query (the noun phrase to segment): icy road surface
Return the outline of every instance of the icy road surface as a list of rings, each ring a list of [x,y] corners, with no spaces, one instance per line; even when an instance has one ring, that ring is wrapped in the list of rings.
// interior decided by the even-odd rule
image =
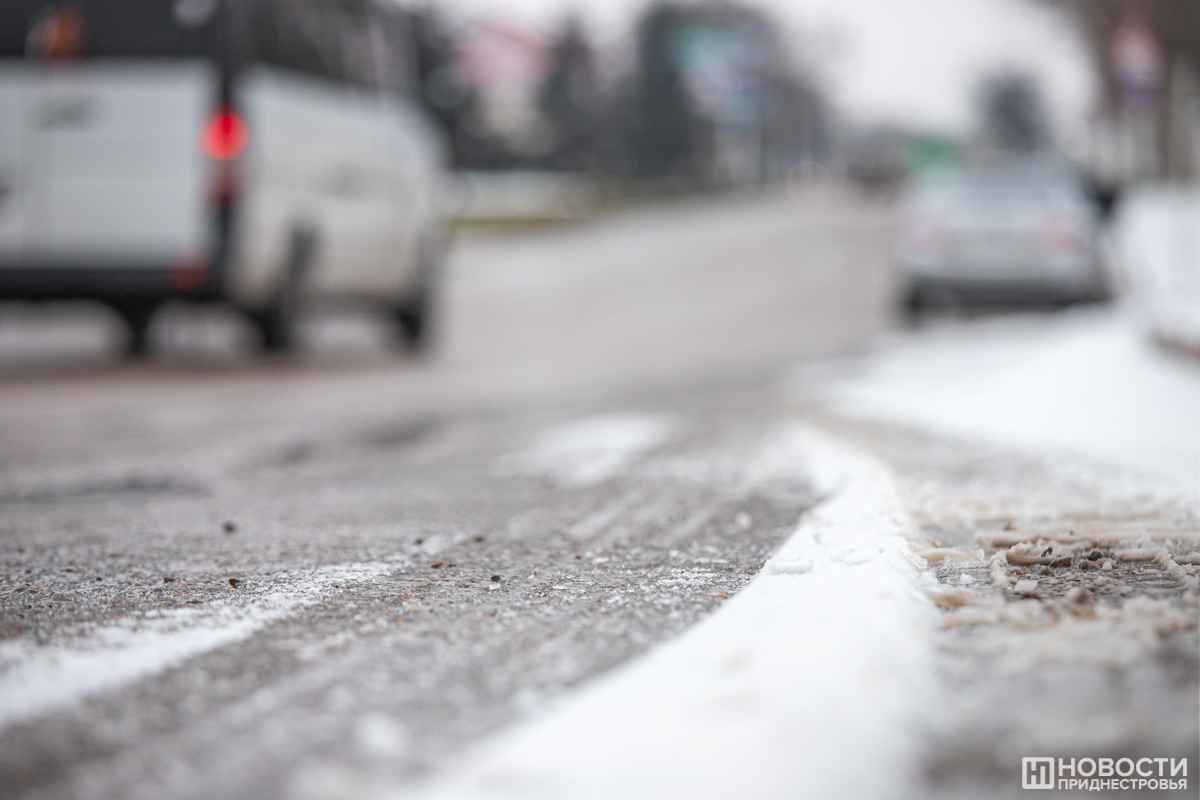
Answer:
[[[1197,774],[1197,510],[1177,489],[1195,433],[1165,434],[1195,396],[1194,368],[1163,361],[1104,313],[951,324],[876,342],[890,324],[885,212],[863,202],[807,213],[772,199],[680,203],[535,235],[467,241],[456,253],[447,281],[440,348],[424,363],[385,354],[380,327],[362,319],[318,318],[304,331],[310,350],[297,360],[262,360],[237,349],[239,329],[225,317],[177,312],[159,327],[166,352],[153,364],[125,365],[111,359],[112,327],[98,311],[0,309],[0,797],[37,798],[266,798],[338,800],[493,792],[479,781],[501,760],[517,783],[582,797],[596,784],[631,797],[685,784],[694,797],[800,794],[945,797],[1018,795],[1021,754],[1188,756]],[[867,746],[879,768],[849,780],[840,774]]]
[[[384,353],[370,325],[328,317],[306,329],[310,352],[292,363],[237,354],[238,330],[215,316],[176,312],[158,329],[165,353],[150,365],[107,361],[102,314],[61,308],[47,320],[20,306],[0,315],[0,556],[0,795],[7,797],[362,797],[361,785],[406,787],[430,775],[471,743],[541,710],[582,683],[690,628],[750,581],[816,498],[792,459],[780,457],[776,433],[792,414],[772,385],[777,368],[799,357],[858,349],[887,324],[886,215],[867,204],[805,215],[776,200],[690,202],[541,234],[468,241],[455,253],[446,287],[439,349],[425,364]]]

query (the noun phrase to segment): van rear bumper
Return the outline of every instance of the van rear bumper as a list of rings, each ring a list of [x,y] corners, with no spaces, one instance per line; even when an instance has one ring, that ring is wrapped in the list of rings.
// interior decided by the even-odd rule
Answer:
[[[0,262],[0,300],[35,300],[90,299],[118,303],[122,301],[161,301],[174,298],[214,299],[220,296],[220,283],[214,270],[204,267],[186,267],[159,265],[130,267],[28,266],[9,266]]]

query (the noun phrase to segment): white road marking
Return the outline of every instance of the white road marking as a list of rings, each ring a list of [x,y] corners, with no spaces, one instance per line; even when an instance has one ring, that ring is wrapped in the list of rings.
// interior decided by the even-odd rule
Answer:
[[[245,639],[266,626],[322,599],[338,585],[370,579],[390,569],[386,564],[359,564],[318,569],[289,575],[284,582],[263,592],[216,605],[169,610],[148,618],[124,620],[98,629],[76,643],[42,646],[23,640],[0,644],[0,728],[72,705],[89,696],[156,675],[193,657]]]
[[[581,689],[556,710],[498,736],[446,768],[423,796],[433,798],[687,798],[903,797],[912,794],[917,782],[920,710],[934,693],[931,636],[937,613],[919,588],[932,578],[912,554],[905,537],[911,529],[889,471],[879,461],[799,425],[782,433],[798,481],[806,468],[819,490],[833,495],[809,514],[760,575],[719,611],[681,637]]]

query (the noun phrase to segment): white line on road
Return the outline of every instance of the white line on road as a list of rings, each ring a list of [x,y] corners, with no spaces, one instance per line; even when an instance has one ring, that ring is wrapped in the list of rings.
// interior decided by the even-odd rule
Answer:
[[[287,576],[286,582],[245,600],[203,607],[168,610],[156,616],[125,620],[96,630],[77,643],[42,646],[23,640],[0,645],[0,728],[68,706],[99,692],[115,689],[162,672],[200,654],[249,638],[257,631],[328,595],[336,584],[367,580],[389,570],[388,564],[360,564],[317,569]]]
[[[928,579],[905,541],[912,526],[900,504],[890,472],[879,461],[799,425],[780,433],[792,453],[797,480],[805,467],[818,489],[833,496],[806,515],[797,531],[749,586],[690,632],[583,688],[555,711],[502,734],[448,767],[427,790],[426,798],[552,798],[558,800],[683,797],[693,798],[900,797],[914,793],[920,711],[933,692],[931,631],[937,620],[933,608],[919,588]]]

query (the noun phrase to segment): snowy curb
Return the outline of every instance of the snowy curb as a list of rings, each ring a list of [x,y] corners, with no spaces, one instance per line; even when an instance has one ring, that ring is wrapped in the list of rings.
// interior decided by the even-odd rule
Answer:
[[[499,736],[448,767],[422,798],[689,798],[902,797],[916,794],[920,711],[932,694],[934,607],[920,590],[922,571],[904,536],[911,524],[901,508],[891,474],[880,462],[811,429],[798,426],[785,431],[789,447],[805,462],[818,491],[834,495],[802,518],[800,526],[754,581],[716,613],[684,635],[581,689],[556,710]]]

